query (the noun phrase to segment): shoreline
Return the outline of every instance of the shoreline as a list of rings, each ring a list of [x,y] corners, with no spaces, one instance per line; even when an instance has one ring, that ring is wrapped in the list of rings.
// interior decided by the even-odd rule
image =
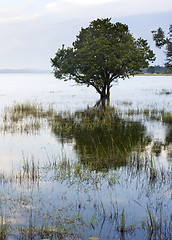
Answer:
[[[172,76],[172,73],[168,74],[161,74],[163,73],[157,74],[156,73],[154,74],[149,73],[147,74],[142,73],[144,74],[140,73],[142,74],[137,74],[134,76]]]

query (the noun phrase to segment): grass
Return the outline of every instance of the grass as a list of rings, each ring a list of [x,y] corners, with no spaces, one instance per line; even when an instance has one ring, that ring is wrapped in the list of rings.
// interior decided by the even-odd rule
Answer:
[[[75,147],[78,153],[83,164],[91,163],[93,168],[97,170],[106,169],[113,167],[117,167],[126,164],[126,160],[128,156],[132,150],[135,146],[141,145],[145,146],[147,144],[146,139],[143,138],[144,134],[144,126],[137,122],[126,121],[120,118],[116,112],[114,108],[107,108],[105,111],[101,109],[89,109],[85,111],[81,112],[60,114],[56,115],[52,123],[52,131],[58,136],[69,139],[75,139]]]
[[[54,117],[54,111],[52,107],[51,106],[46,110],[44,110],[41,104],[31,103],[27,102],[23,104],[15,104],[11,107],[7,107],[4,109],[3,118],[3,124],[1,125],[1,129],[5,132],[9,132],[13,133],[17,132],[24,133],[38,133],[41,128],[43,124],[43,123],[42,119],[46,119],[46,120],[51,118]]]
[[[160,239],[167,240],[172,238],[171,233],[170,228],[171,230],[171,224],[170,222],[172,219],[169,219],[169,226],[164,218],[163,220],[162,210],[160,208],[158,219],[152,212],[149,207],[148,205],[147,208],[147,220],[142,222],[142,227],[143,229],[146,228],[149,240],[150,239]]]
[[[138,181],[137,186],[142,183],[142,194],[148,196],[146,188],[148,188],[151,195],[156,188],[160,190],[164,183],[170,183],[170,174],[168,175],[165,169],[160,168],[157,163],[149,158],[140,158],[136,153],[129,159],[128,164],[131,179],[129,179],[127,171],[125,174],[127,178],[124,183],[124,176],[119,174],[117,170],[102,172],[97,172],[92,170],[92,166],[85,166],[80,162],[71,162],[65,158],[60,161],[49,161],[43,166],[37,166],[33,157],[30,162],[29,159],[23,157],[23,165],[20,170],[21,174],[20,184],[29,186],[30,189],[22,190],[20,194],[16,192],[15,182],[18,183],[18,178],[15,177],[15,174],[10,178],[11,186],[15,190],[7,194],[1,195],[1,201],[7,201],[2,206],[6,208],[7,212],[6,221],[10,221],[10,216],[14,208],[18,211],[23,211],[28,226],[23,225],[18,223],[17,228],[17,235],[24,239],[65,239],[65,237],[69,239],[83,239],[76,237],[77,233],[76,229],[88,228],[89,225],[91,228],[95,227],[101,220],[109,223],[113,223],[113,226],[116,236],[124,236],[127,240],[129,235],[133,236],[138,230],[147,232],[145,235],[145,239],[152,237],[159,239],[168,239],[170,235],[170,220],[164,215],[162,215],[163,209],[163,205],[157,204],[156,214],[149,204],[145,210],[148,214],[140,222],[134,223],[134,216],[131,218],[129,209],[125,206],[122,207],[120,203],[116,203],[112,200],[110,209],[106,207],[106,202],[102,198],[101,191],[104,191],[102,185],[106,185],[106,198],[111,190],[114,191],[116,185],[128,184],[129,189],[132,185],[132,178]],[[75,188],[76,194],[76,198],[67,204],[66,208],[57,208],[58,204],[51,210],[53,201],[47,199],[48,195],[44,200],[42,197],[34,199],[33,194],[35,187],[36,180],[32,178],[33,174],[33,165],[34,167],[34,172],[37,176],[37,170],[39,167],[40,184],[42,179],[46,179],[46,173],[51,172],[51,183],[53,187],[56,181],[63,186],[67,185],[68,191]],[[2,236],[8,237],[12,235],[16,225],[2,225],[1,227]],[[91,203],[94,205],[95,211],[90,216],[85,215],[85,210]],[[92,190],[94,193],[88,202],[80,199],[80,194],[84,193],[86,199]],[[72,217],[69,213],[71,208],[74,215]],[[39,202],[42,210],[36,207]],[[2,219],[4,223],[5,216],[2,213]],[[155,215],[159,214],[159,220],[156,219]],[[43,180],[44,186],[47,182]],[[7,178],[3,181],[7,183]],[[44,206],[46,200],[46,209]],[[26,184],[28,181],[31,185]],[[65,202],[65,195],[63,195],[64,200]],[[144,172],[144,178],[142,175]],[[39,184],[36,186],[39,188]],[[78,189],[78,195],[76,189]],[[144,189],[146,190],[144,194]]]
[[[99,239],[98,229],[108,228],[111,224],[109,239],[134,239],[138,232],[142,233],[145,239],[171,239],[171,219],[168,212],[168,202],[162,193],[165,187],[171,184],[170,168],[164,168],[153,159],[153,153],[159,154],[161,150],[161,144],[154,144],[151,149],[152,153],[145,151],[145,147],[149,144],[150,139],[146,139],[144,126],[140,123],[122,119],[114,108],[109,108],[104,111],[100,109],[90,109],[73,113],[65,112],[57,113],[50,107],[46,110],[39,104],[18,104],[4,111],[2,131],[18,132],[23,133],[24,125],[38,121],[39,127],[28,125],[26,133],[32,132],[41,128],[44,121],[50,127],[54,134],[62,139],[71,139],[74,143],[73,145],[78,155],[78,159],[74,161],[63,156],[47,157],[47,161],[42,167],[35,157],[28,158],[23,155],[21,167],[9,177],[4,175],[1,179],[1,218],[0,239],[6,239],[14,237],[21,239],[82,239],[79,235],[83,233],[83,239]],[[170,123],[169,119],[171,114],[155,108],[131,110],[131,116],[137,114],[146,119],[159,121],[158,118],[165,123]],[[123,192],[128,190],[135,193],[133,202],[144,210],[145,216],[138,220],[131,208],[132,202],[127,205],[123,198],[124,204],[117,199]],[[25,219],[24,223],[18,223],[18,218]],[[68,192],[74,193],[70,199]],[[123,103],[128,107],[131,103]],[[151,197],[156,193],[156,199]],[[15,224],[11,221],[14,216]],[[61,207],[61,198],[64,205]],[[132,189],[137,188],[137,193]],[[161,205],[159,199],[163,199]],[[65,189],[64,192],[58,189]],[[152,200],[155,207],[152,207]],[[117,196],[113,195],[117,191]],[[169,120],[164,121],[165,117]]]
[[[166,89],[161,89],[163,90],[159,93],[164,95],[168,95],[172,94],[172,91],[170,91]]]
[[[170,123],[171,125],[172,121],[172,114],[169,112],[162,114],[162,121],[165,123]]]
[[[121,119],[122,115],[121,110],[112,108],[112,107],[107,108],[105,112],[102,110],[92,109],[82,112],[77,112],[73,114],[69,112],[64,112],[58,113],[50,106],[45,110],[41,104],[35,103],[31,103],[27,102],[22,104],[17,103],[10,107],[5,107],[3,115],[3,122],[0,127],[1,130],[5,132],[9,132],[13,133],[17,132],[26,133],[38,133],[47,120],[53,131],[57,132],[63,136],[61,137],[67,137],[73,134],[72,132],[76,131],[80,132],[89,131],[93,130],[97,128],[106,129],[111,131],[114,124],[117,125],[123,124]],[[140,120],[145,119],[148,121],[161,121],[165,123],[172,123],[172,119],[171,112],[166,112],[162,109],[152,108],[149,107],[144,109],[133,109],[129,107],[133,104],[130,102],[125,101],[120,103],[128,108],[128,109],[124,111],[124,117],[136,117],[136,116],[140,117]]]
[[[142,120],[151,121],[160,121],[164,123],[172,123],[172,117],[171,112],[166,112],[162,109],[159,109],[159,110],[155,108],[151,109],[152,108],[138,109],[132,109],[128,108],[125,112],[124,116],[127,117],[139,117],[140,121]]]

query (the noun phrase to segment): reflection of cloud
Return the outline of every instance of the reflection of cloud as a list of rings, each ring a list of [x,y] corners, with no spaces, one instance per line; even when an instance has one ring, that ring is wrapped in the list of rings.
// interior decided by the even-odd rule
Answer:
[[[7,154],[0,152],[0,168],[1,166],[0,173],[0,177],[2,173],[11,174],[13,170],[13,161],[17,161],[18,160],[17,156],[13,156],[13,160],[11,156],[11,155],[7,153]]]

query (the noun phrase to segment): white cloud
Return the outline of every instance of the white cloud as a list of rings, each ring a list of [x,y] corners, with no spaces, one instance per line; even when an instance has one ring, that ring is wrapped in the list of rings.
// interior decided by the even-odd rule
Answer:
[[[139,14],[152,13],[167,11],[172,11],[172,0],[60,0],[55,2],[56,1],[48,2],[45,6],[45,13],[49,14],[50,13],[58,13],[57,18],[70,19],[76,18],[80,19],[87,18],[91,19],[103,17],[110,17],[114,16],[116,17],[120,17]]]
[[[148,35],[152,40],[151,30],[158,29],[156,28],[162,25],[163,29],[171,23],[171,15],[164,21],[166,15],[160,14],[161,18],[157,20],[151,18],[149,22],[144,18],[142,17],[140,22],[138,21],[139,15],[150,13],[150,17],[157,13],[172,11],[172,0],[2,0],[3,4],[0,0],[0,30],[1,34],[0,43],[0,49],[1,55],[0,64],[1,68],[18,66],[18,68],[26,66],[29,67],[49,66],[49,59],[54,53],[63,43],[68,47],[72,43],[82,27],[87,27],[92,20],[99,18],[103,18],[112,17],[113,21],[121,21],[121,17],[125,18],[124,23],[131,25],[129,21],[129,16],[135,15],[133,24],[132,33],[135,33],[135,26],[140,30],[136,32],[139,38],[143,33],[146,40]]]
[[[54,14],[59,13],[56,15],[56,19],[60,19],[63,21],[75,18],[76,19],[89,19],[89,21],[99,17],[99,18],[108,17],[116,17],[127,16],[135,14],[152,13],[159,12],[168,11],[172,10],[172,0],[55,0],[22,0],[7,0],[7,4],[10,1],[14,3],[10,5],[5,5],[0,3],[0,22],[25,21],[25,20],[34,19],[40,16],[47,16],[50,14],[51,19],[53,12]]]
[[[121,0],[68,0],[69,3],[72,3],[82,5],[95,5],[106,4],[106,3],[119,1]]]
[[[59,0],[59,1],[48,3],[46,5],[46,9],[54,11],[57,10],[58,7],[65,6],[69,6],[73,5],[77,6],[90,5],[99,5],[115,2],[120,1],[122,0]]]

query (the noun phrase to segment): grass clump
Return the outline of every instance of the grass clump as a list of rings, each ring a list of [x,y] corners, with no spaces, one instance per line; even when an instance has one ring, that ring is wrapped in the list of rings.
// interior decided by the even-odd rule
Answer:
[[[162,121],[165,123],[172,123],[172,116],[170,112],[168,112],[163,114],[162,115]]]
[[[53,117],[55,113],[54,112],[53,108],[49,106],[48,110],[44,110],[41,104],[32,103],[26,102],[27,103],[20,104],[16,104],[11,107],[5,108],[4,113],[3,120],[3,124],[1,128],[4,132],[9,131],[12,133],[16,132],[27,133],[31,132],[32,133],[38,132],[43,124],[43,119],[49,119]]]
[[[142,228],[147,230],[147,235],[148,239],[161,239],[166,240],[171,239],[171,221],[172,219],[169,219],[169,224],[167,224],[167,219],[164,219],[164,217],[162,213],[162,209],[160,208],[159,214],[158,217],[156,213],[156,216],[151,210],[149,206],[147,206],[147,215],[146,220],[143,220],[142,223]]]
[[[166,89],[161,89],[163,90],[159,93],[162,95],[168,95],[172,94],[172,91],[170,91]]]

